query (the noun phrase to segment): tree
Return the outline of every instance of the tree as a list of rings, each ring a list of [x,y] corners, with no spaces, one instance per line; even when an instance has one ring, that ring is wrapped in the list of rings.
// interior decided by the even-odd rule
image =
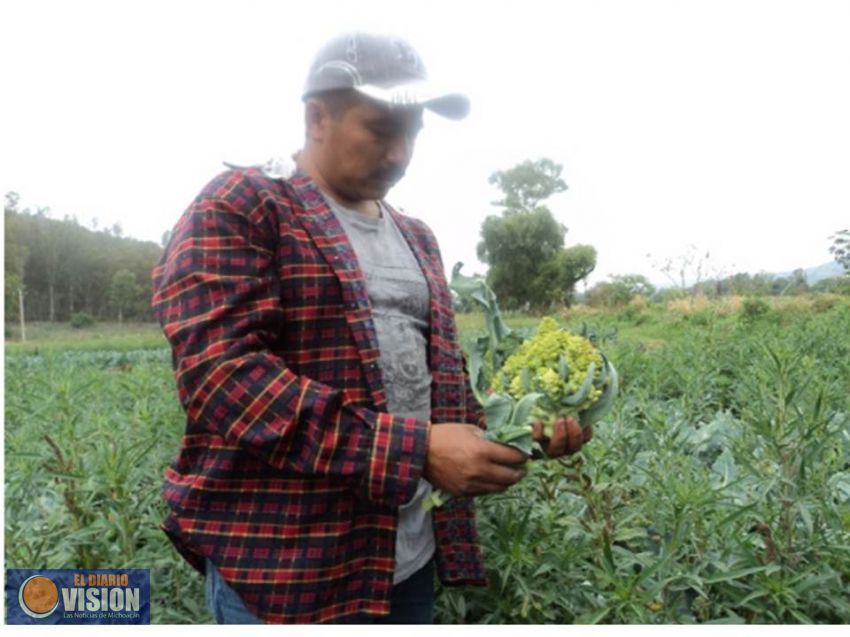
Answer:
[[[111,281],[109,291],[109,297],[111,305],[117,309],[119,323],[123,323],[124,311],[132,305],[137,299],[140,293],[141,289],[136,283],[136,278],[135,274],[126,269],[121,269],[114,273]]]
[[[488,283],[505,307],[531,306],[540,307],[553,302],[569,302],[575,283],[585,277],[595,266],[596,254],[592,246],[578,246],[564,251],[564,239],[567,229],[556,220],[548,208],[540,204],[547,198],[566,189],[566,183],[560,178],[562,167],[547,158],[535,161],[528,160],[511,169],[494,173],[488,180],[501,190],[505,197],[493,204],[505,208],[500,215],[489,215],[482,224],[481,235],[482,239],[477,248],[478,257],[490,266],[487,277]]]
[[[743,296],[757,296],[770,294],[772,285],[772,280],[770,276],[762,273],[754,275],[747,273],[737,273],[728,278],[728,286],[732,294]]]
[[[26,341],[26,332],[24,298],[25,294],[24,279],[25,269],[29,251],[23,240],[23,230],[19,221],[20,216],[18,211],[19,195],[11,191],[5,194],[4,211],[4,227],[5,233],[4,252],[4,285],[5,319],[9,319],[12,315],[17,314],[19,318],[21,331],[21,340]]]
[[[808,283],[803,269],[797,268],[790,277],[782,277],[775,279],[772,283],[772,293],[776,295],[796,295],[803,294],[809,291]]]
[[[16,192],[10,191],[5,194],[4,209],[6,211],[14,212],[18,212],[18,206],[20,199],[20,195]]]
[[[483,223],[481,232],[482,240],[478,246],[478,257],[491,266],[488,275],[488,283],[505,307],[517,306],[526,303],[539,305],[548,300],[540,295],[541,282],[537,280],[545,266],[562,250],[565,228],[555,220],[547,209],[539,208],[531,212],[506,214],[500,217],[489,215]]]
[[[627,274],[623,275],[610,275],[610,281],[598,283],[587,292],[587,303],[592,306],[621,307],[627,304],[635,297],[639,295],[648,297],[655,293],[655,288],[645,276],[638,274]]]
[[[839,276],[820,280],[811,288],[815,292],[825,292],[833,294],[837,294],[850,296],[850,277],[846,276]]]
[[[596,250],[593,246],[578,244],[561,250],[544,268],[539,281],[547,286],[549,296],[551,301],[571,305],[576,284],[587,277],[595,268],[597,256]]]
[[[36,244],[33,254],[38,257],[33,262],[35,276],[42,277],[46,284],[48,311],[48,321],[56,321],[56,301],[57,283],[62,271],[63,264],[59,252],[59,247],[62,237],[62,230],[61,223],[50,218],[50,207],[38,207],[35,214],[36,228],[35,238]]]
[[[493,203],[510,211],[529,211],[535,209],[539,203],[553,195],[567,189],[567,185],[561,178],[562,167],[551,160],[545,158],[534,162],[528,160],[506,171],[498,171],[489,177],[489,183],[496,185],[505,195],[504,199]]]
[[[846,273],[850,274],[850,229],[844,229],[837,232],[830,237],[833,241],[833,245],[828,249],[833,256],[835,261],[842,265]]]
[[[67,316],[72,317],[78,308],[78,302],[81,298],[81,293],[85,294],[84,285],[89,276],[89,265],[90,257],[87,253],[86,249],[88,230],[81,227],[75,218],[66,218],[63,222],[61,245],[61,252],[65,265],[64,271],[65,291],[65,298],[67,309]]]
[[[644,275],[638,274],[626,274],[622,275],[614,275],[610,276],[612,285],[619,294],[625,298],[626,303],[636,296],[650,297],[655,292],[655,288],[649,280]]]

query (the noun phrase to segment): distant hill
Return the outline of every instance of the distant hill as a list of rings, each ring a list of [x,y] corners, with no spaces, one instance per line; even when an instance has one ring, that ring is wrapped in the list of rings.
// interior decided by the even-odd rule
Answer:
[[[845,273],[843,267],[835,261],[831,261],[821,265],[804,269],[804,273],[808,284],[812,285],[824,279],[842,276]],[[794,272],[785,272],[781,273],[772,273],[769,275],[778,278],[791,276]]]
[[[807,284],[811,286],[822,280],[832,278],[844,276],[844,268],[834,260],[820,265],[803,269]],[[774,272],[761,271],[746,273],[752,276],[756,276],[768,279],[789,279],[793,277],[793,271],[780,272],[778,273]],[[669,289],[674,286],[668,281],[660,281],[652,278],[651,283],[659,290]]]

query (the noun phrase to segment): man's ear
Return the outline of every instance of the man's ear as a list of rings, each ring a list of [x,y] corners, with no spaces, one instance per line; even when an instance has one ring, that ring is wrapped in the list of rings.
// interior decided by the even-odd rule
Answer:
[[[323,141],[326,133],[327,124],[330,120],[330,115],[326,105],[320,100],[313,98],[306,100],[305,109],[305,129],[307,138],[313,141],[319,142]]]

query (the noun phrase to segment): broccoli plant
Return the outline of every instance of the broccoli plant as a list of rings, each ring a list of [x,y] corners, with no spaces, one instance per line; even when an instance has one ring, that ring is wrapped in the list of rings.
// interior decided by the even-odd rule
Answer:
[[[542,450],[532,436],[532,422],[543,422],[545,435],[550,436],[556,419],[568,416],[576,417],[583,426],[588,426],[605,415],[611,407],[618,391],[617,373],[613,365],[588,339],[559,328],[554,319],[543,318],[535,336],[525,341],[505,324],[494,293],[481,278],[461,276],[462,262],[453,267],[450,287],[461,296],[470,298],[484,308],[487,333],[477,339],[471,352],[469,370],[472,390],[482,406],[487,424],[485,439],[514,447],[529,457],[544,457]],[[427,510],[445,503],[449,496],[436,489],[423,505]]]

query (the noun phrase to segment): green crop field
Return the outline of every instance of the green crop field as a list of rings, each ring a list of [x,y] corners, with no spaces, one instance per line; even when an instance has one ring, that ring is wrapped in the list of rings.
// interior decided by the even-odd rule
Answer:
[[[681,623],[704,622],[797,623],[850,623],[850,304],[844,299],[828,298],[784,305],[719,305],[639,306],[608,312],[574,311],[561,317],[570,328],[591,333],[621,372],[622,392],[612,413],[595,427],[594,439],[577,458],[536,463],[524,481],[502,495],[478,499],[479,529],[490,577],[490,587],[439,589],[437,621],[448,623]],[[89,328],[88,333],[43,327],[28,334],[30,343],[7,342],[5,364],[5,555],[7,568],[151,568],[152,622],[197,623],[212,621],[204,607],[202,578],[180,559],[158,527],[165,510],[159,496],[162,472],[178,450],[184,421],[174,389],[169,352],[155,327]],[[459,315],[462,340],[467,347],[484,324],[480,315]],[[538,317],[507,315],[508,324],[532,330]]]

